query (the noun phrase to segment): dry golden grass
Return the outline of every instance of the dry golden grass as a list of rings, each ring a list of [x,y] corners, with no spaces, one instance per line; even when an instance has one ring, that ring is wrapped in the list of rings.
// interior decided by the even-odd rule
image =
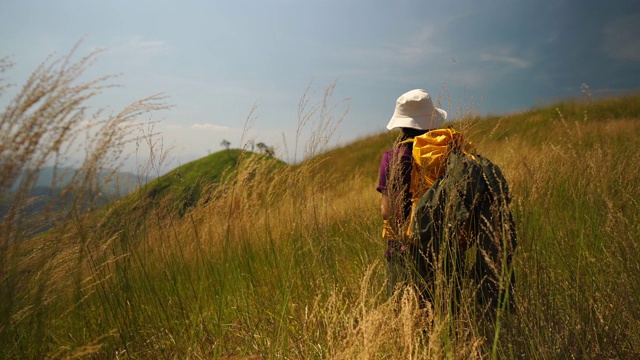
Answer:
[[[448,305],[454,291],[440,273],[437,301],[423,306],[413,287],[400,288],[389,299],[385,296],[383,256],[385,244],[380,237],[380,199],[374,184],[381,153],[393,140],[393,133],[372,137],[372,149],[362,140],[350,148],[333,150],[294,166],[278,167],[261,157],[243,157],[234,176],[211,191],[211,196],[179,217],[160,204],[153,208],[142,223],[135,223],[124,214],[115,224],[119,230],[106,237],[100,228],[112,209],[86,213],[72,207],[64,214],[67,224],[32,238],[18,208],[2,221],[0,336],[2,356],[9,358],[178,358],[407,359],[562,358],[630,358],[640,353],[638,313],[640,247],[636,241],[640,232],[638,119],[589,119],[576,109],[571,113],[531,114],[531,122],[517,126],[537,128],[534,133],[512,131],[509,117],[489,126],[473,118],[459,126],[476,142],[479,152],[500,165],[510,184],[520,243],[516,258],[516,312],[487,321],[476,306],[473,284],[463,284],[456,309]],[[69,193],[94,186],[95,171],[120,160],[122,144],[131,140],[131,128],[123,125],[144,112],[165,108],[153,97],[112,116],[90,115],[78,104],[105,89],[102,80],[71,86],[94,55],[72,66],[71,55],[38,70],[10,112],[23,118],[2,123],[3,136],[16,136],[16,144],[2,144],[2,154],[16,152],[17,156],[5,161],[1,189],[5,193],[20,171],[59,156],[85,130],[84,119],[99,119],[83,172]],[[328,99],[332,86],[317,105],[301,100],[301,127],[311,124],[319,144],[307,146],[307,155],[319,152],[335,129],[322,124],[333,108]],[[21,188],[25,195],[33,179],[27,177]],[[57,122],[36,113],[62,115]],[[24,206],[25,196],[15,199],[15,206]],[[40,96],[26,94],[40,90]]]
[[[69,54],[58,59],[48,59],[37,68],[9,102],[0,116],[0,198],[6,214],[0,221],[0,277],[1,283],[0,330],[4,342],[18,329],[28,328],[40,335],[48,330],[44,324],[34,325],[34,319],[63,316],[67,313],[45,314],[59,303],[65,301],[73,284],[85,290],[95,286],[95,279],[84,276],[90,265],[88,258],[97,250],[104,252],[110,245],[109,239],[95,239],[90,218],[85,213],[97,198],[102,181],[108,182],[122,164],[124,146],[137,140],[136,129],[143,125],[138,119],[149,112],[167,109],[160,96],[154,96],[135,102],[119,111],[110,113],[105,110],[91,111],[87,103],[102,92],[112,87],[109,76],[87,81],[81,81],[83,74],[92,64],[98,52],[93,52],[75,62],[76,47]],[[35,213],[27,208],[35,202],[30,193],[36,182],[39,172],[45,166],[53,166],[57,171],[50,186],[61,188],[60,196],[54,196]],[[87,343],[76,349],[80,355],[99,348],[97,344]],[[62,167],[75,165],[79,170],[72,174],[63,173]],[[33,236],[53,226],[61,225],[64,220],[66,225],[42,235]],[[80,154],[84,157],[79,163],[69,164],[70,159]],[[11,66],[4,60],[0,65],[3,71]],[[105,178],[98,179],[99,173],[109,173]],[[2,84],[3,96],[9,87]],[[107,261],[99,266],[109,266]],[[65,183],[59,183],[65,177]]]

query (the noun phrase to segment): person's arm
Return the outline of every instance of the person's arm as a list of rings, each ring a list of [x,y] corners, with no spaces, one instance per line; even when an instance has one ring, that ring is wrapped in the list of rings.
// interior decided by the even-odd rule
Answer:
[[[386,194],[382,194],[381,211],[382,216],[383,220],[389,220],[391,215],[390,212],[389,199],[387,195]]]
[[[387,182],[389,162],[389,153],[388,151],[383,154],[381,161],[379,172],[379,183],[377,189],[382,195],[381,208],[381,212],[383,220],[389,220],[391,216],[390,211],[389,199],[387,193]]]

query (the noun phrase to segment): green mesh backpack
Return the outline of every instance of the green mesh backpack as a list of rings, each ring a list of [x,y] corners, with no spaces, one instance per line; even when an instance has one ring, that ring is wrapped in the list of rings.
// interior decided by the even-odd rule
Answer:
[[[509,206],[511,200],[508,185],[499,167],[486,158],[476,154],[472,155],[466,154],[459,149],[453,149],[447,156],[445,173],[437,179],[419,200],[413,214],[412,232],[419,247],[422,264],[418,267],[425,270],[426,283],[433,284],[436,269],[442,269],[447,276],[464,276],[473,278],[476,282],[478,291],[476,292],[478,303],[494,306],[501,304],[513,304],[512,290],[515,282],[511,262],[517,243],[515,226]],[[475,259],[470,268],[468,258]],[[473,251],[470,257],[467,251]]]

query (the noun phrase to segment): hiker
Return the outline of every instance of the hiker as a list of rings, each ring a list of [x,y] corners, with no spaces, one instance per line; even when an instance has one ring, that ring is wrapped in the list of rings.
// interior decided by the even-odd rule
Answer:
[[[458,304],[460,289],[465,279],[473,279],[477,301],[484,309],[494,309],[504,299],[512,306],[514,278],[511,268],[511,259],[516,246],[515,226],[509,208],[510,200],[508,186],[499,167],[475,152],[473,144],[465,140],[463,134],[451,128],[441,128],[447,116],[445,111],[434,106],[429,94],[418,88],[398,97],[393,115],[387,126],[388,130],[401,128],[401,135],[392,148],[385,152],[381,161],[378,191],[382,193],[383,236],[387,241],[386,260],[387,294],[391,295],[398,284],[409,283],[417,286],[423,300],[434,301],[436,277],[440,274],[452,285],[445,301]],[[466,261],[468,249],[475,249],[471,269],[467,271]]]
[[[417,249],[408,240],[407,230],[412,209],[412,196],[410,189],[412,166],[412,154],[413,144],[410,140],[442,125],[447,117],[447,112],[434,106],[430,95],[422,89],[414,89],[397,98],[395,110],[387,126],[387,130],[401,129],[401,135],[392,148],[387,150],[382,157],[379,173],[379,183],[376,190],[382,194],[383,238],[387,239],[386,260],[387,294],[391,295],[397,285],[407,282],[414,276],[414,270],[411,266],[416,263]]]

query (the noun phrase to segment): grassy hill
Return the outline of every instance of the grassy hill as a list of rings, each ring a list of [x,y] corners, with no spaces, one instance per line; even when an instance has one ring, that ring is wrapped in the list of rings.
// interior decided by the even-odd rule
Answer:
[[[253,171],[260,168],[266,176],[286,166],[282,161],[263,154],[254,153],[238,149],[231,149],[218,152],[180,166],[164,175],[150,181],[136,191],[102,209],[99,216],[105,216],[100,222],[102,228],[108,234],[116,233],[124,228],[130,231],[139,229],[148,218],[174,216],[181,218],[196,206],[205,204],[224,192],[224,186],[233,181],[249,167]]]
[[[478,317],[470,287],[462,288],[461,307],[456,313],[440,302],[427,309],[420,308],[415,294],[408,289],[389,299],[384,295],[384,242],[380,237],[380,197],[375,190],[380,156],[398,134],[391,132],[364,138],[293,167],[237,151],[217,153],[178,168],[96,216],[75,217],[70,226],[3,250],[0,320],[0,354],[5,358],[74,357],[109,358],[320,358],[343,359],[366,358],[637,358],[640,354],[640,246],[640,96],[588,102],[571,101],[508,116],[466,119],[454,124],[476,144],[478,150],[501,167],[511,186],[519,243],[514,265],[516,276],[516,311],[488,322]],[[108,236],[94,229],[107,223],[112,230]],[[145,214],[144,222],[130,221]]]

